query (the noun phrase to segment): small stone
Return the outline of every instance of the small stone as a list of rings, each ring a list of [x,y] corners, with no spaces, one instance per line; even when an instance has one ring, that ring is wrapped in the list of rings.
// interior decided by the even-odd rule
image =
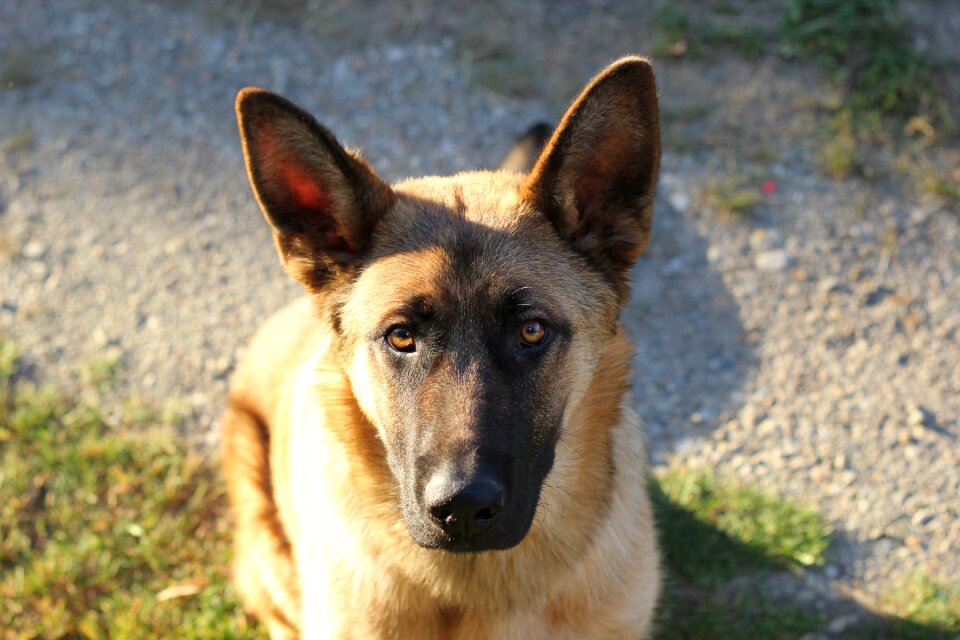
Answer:
[[[762,420],[766,416],[762,414],[759,414],[753,404],[748,404],[741,410],[741,421],[745,429],[750,430],[754,429],[758,421]]]
[[[761,271],[771,273],[783,272],[791,266],[792,261],[789,255],[783,249],[774,249],[759,253],[756,257],[754,263],[756,268]]]
[[[724,251],[719,247],[715,246],[710,246],[707,250],[706,255],[707,259],[710,264],[717,264],[724,261],[726,259],[726,255]]]
[[[740,425],[739,421],[735,419],[731,419],[726,422],[721,426],[720,431],[727,434],[734,432],[740,429]]]
[[[686,211],[690,207],[691,201],[690,195],[684,191],[672,191],[667,197],[668,201],[673,208],[682,213]]]
[[[840,287],[840,281],[836,278],[828,276],[819,280],[817,286],[818,291],[825,293],[831,293],[837,291]]]
[[[174,238],[167,241],[164,245],[164,253],[167,255],[175,255],[182,249],[182,244],[179,238]]]
[[[928,508],[922,508],[915,513],[911,518],[912,525],[917,526],[922,526],[933,520],[936,516],[935,510]]]
[[[759,253],[782,247],[784,243],[784,236],[778,229],[757,229],[751,235],[749,241],[752,251]]]
[[[49,275],[50,271],[46,264],[42,262],[31,262],[27,267],[27,272],[34,278],[39,281],[45,281]]]
[[[917,405],[908,406],[907,423],[911,426],[917,426],[926,427],[930,424],[932,416],[926,409]]]
[[[922,540],[919,536],[915,535],[910,535],[905,538],[904,542],[907,547],[913,549],[917,549],[922,548],[923,545]]]
[[[101,347],[105,346],[109,342],[109,338],[106,332],[103,328],[98,326],[93,329],[90,335],[91,340],[95,346]]]
[[[42,258],[46,251],[46,249],[43,244],[36,240],[31,240],[24,245],[21,252],[23,257],[30,260],[36,260]]]

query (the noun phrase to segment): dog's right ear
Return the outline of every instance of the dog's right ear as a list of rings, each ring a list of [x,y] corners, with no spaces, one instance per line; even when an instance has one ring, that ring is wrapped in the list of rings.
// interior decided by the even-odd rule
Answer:
[[[650,233],[660,157],[659,124],[656,84],[650,62],[640,57],[626,57],[609,66],[591,82],[569,108],[522,187],[521,193],[526,201],[545,214],[561,237],[607,275],[624,301],[627,295],[628,271],[647,243]]]
[[[364,160],[343,148],[331,132],[319,124],[313,117],[282,97],[262,89],[246,88],[237,94],[236,109],[247,172],[257,200],[273,231],[280,258],[289,274],[313,290],[318,290],[335,275],[349,266],[365,249],[377,221],[395,202],[395,194]]]

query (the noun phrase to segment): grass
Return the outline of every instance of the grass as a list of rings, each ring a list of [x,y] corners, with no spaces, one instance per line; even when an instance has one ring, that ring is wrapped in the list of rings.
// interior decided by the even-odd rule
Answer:
[[[835,179],[843,179],[851,175],[859,162],[858,157],[857,141],[852,123],[853,117],[850,109],[842,109],[829,120],[826,127],[826,140],[821,150],[821,164],[828,175]]]
[[[26,150],[30,148],[36,135],[36,131],[32,128],[26,128],[6,138],[0,146],[5,153],[14,153]]]
[[[659,476],[660,494],[654,493],[654,500],[664,515],[662,526],[667,535],[675,529],[682,544],[666,547],[668,561],[681,567],[697,567],[695,572],[685,571],[684,578],[709,582],[734,576],[744,566],[795,569],[823,564],[823,555],[829,543],[830,531],[817,512],[760,492],[754,488],[719,482],[711,476],[702,472],[673,469]],[[698,539],[692,540],[690,535],[698,535]]]
[[[707,57],[719,49],[729,49],[746,58],[757,58],[763,53],[771,37],[770,33],[762,29],[744,27],[728,17],[724,18],[720,14],[725,13],[714,8],[715,13],[710,21],[695,21],[686,13],[674,4],[666,3],[653,15],[654,36],[653,55],[660,57],[683,57],[694,59]]]
[[[938,198],[952,204],[960,204],[960,171],[952,174],[947,174],[940,171],[929,162],[919,162],[914,165],[914,181],[916,188],[920,193]]]
[[[733,173],[712,179],[706,183],[703,193],[703,204],[720,214],[739,219],[749,214],[762,198],[760,190],[754,186],[750,177],[739,173]]]
[[[948,99],[939,91],[942,69],[925,58],[914,49],[909,26],[900,9],[898,0],[789,0],[786,14],[780,28],[783,52],[789,56],[810,57],[831,75],[844,94],[844,102],[855,112],[878,112],[884,115],[905,118],[922,115],[938,125],[952,127],[953,121]]]
[[[260,630],[246,625],[229,579],[229,528],[221,479],[214,465],[189,448],[168,424],[150,426],[148,412],[120,410],[119,417],[98,404],[97,384],[119,375],[115,361],[94,362],[81,399],[70,399],[53,389],[38,387],[22,379],[20,354],[14,344],[0,337],[0,602],[0,638],[266,638]],[[764,578],[779,572],[799,572],[822,563],[831,533],[817,513],[752,488],[718,480],[703,472],[670,469],[655,476],[651,484],[666,574],[657,638],[794,638],[823,628],[824,620],[815,610],[776,600],[764,592]],[[947,638],[960,632],[960,595],[921,576],[895,595],[887,607],[901,616],[879,626],[864,627],[859,638]]]
[[[815,611],[772,600],[762,591],[762,578],[775,571],[788,571],[822,563],[831,533],[816,512],[764,494],[752,488],[720,482],[706,473],[672,469],[660,474],[651,489],[666,569],[665,591],[658,622],[659,638],[714,638],[718,639],[798,637],[821,628],[824,620]],[[726,588],[737,579],[750,578],[746,583],[732,590]]]
[[[960,638],[960,588],[947,586],[919,573],[887,597],[887,606],[901,617],[892,621],[891,626],[896,632],[896,637],[905,639],[940,637]]]
[[[106,411],[91,400],[68,400],[55,391],[17,380],[19,356],[9,341],[0,341],[0,602],[0,638],[210,638],[254,638],[263,636],[244,626],[229,578],[229,531],[223,489],[216,469],[183,443],[170,426],[153,426],[109,418]]]

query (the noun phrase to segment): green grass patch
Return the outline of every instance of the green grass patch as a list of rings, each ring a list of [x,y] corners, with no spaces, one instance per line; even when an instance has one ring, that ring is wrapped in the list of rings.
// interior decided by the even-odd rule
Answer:
[[[229,531],[223,486],[215,468],[188,447],[171,429],[108,419],[96,402],[68,400],[54,390],[17,382],[18,354],[10,342],[0,340],[0,602],[0,636],[23,638],[251,638],[264,636],[245,627],[229,578]]]
[[[704,472],[670,469],[658,475],[651,489],[666,569],[665,589],[658,621],[659,638],[714,638],[718,639],[799,637],[822,627],[823,621],[816,611],[771,600],[761,589],[762,578],[774,571],[794,570],[823,563],[825,550],[829,543],[830,531],[817,512],[737,484],[720,482]],[[727,588],[733,581],[744,578],[748,580],[733,590]]]
[[[830,531],[817,512],[760,492],[754,488],[719,482],[707,473],[671,469],[658,476],[659,483],[651,494],[657,507],[664,555],[669,565],[683,578],[701,583],[714,583],[740,574],[746,569],[795,569],[823,564],[825,551],[829,543]]]
[[[820,630],[825,625],[822,617],[812,609],[775,603],[757,588],[747,588],[739,592],[732,598],[714,598],[707,590],[695,590],[667,582],[662,599],[654,637],[663,640],[683,639],[740,640],[747,638],[754,640],[780,640],[784,638],[800,638],[807,634]]]
[[[735,12],[726,12],[728,17],[720,17],[724,12],[715,7],[709,13],[709,20],[694,21],[688,14],[674,4],[666,3],[653,16],[654,36],[653,55],[664,57],[683,57],[694,59],[706,57],[719,49],[731,50],[746,58],[759,57],[764,51],[771,38],[771,33],[765,30],[745,27],[737,22]]]
[[[703,193],[703,204],[720,214],[733,218],[742,218],[750,213],[755,206],[759,204],[762,198],[760,190],[753,184],[753,180],[748,176],[738,173],[734,173],[709,180],[706,184]]]
[[[899,588],[891,591],[886,599],[885,606],[899,616],[891,621],[892,637],[908,640],[960,638],[960,588],[948,586],[919,573]]]
[[[953,127],[953,121],[949,102],[940,90],[939,76],[945,71],[915,51],[909,26],[896,0],[789,0],[786,14],[780,29],[784,54],[812,58],[831,75],[844,92],[845,104],[856,112],[878,112],[884,115],[908,118],[919,114],[927,117],[938,125]]]
[[[960,203],[960,180],[950,175],[942,173],[932,166],[928,164],[917,170],[915,179],[917,188],[921,193],[939,198],[953,204]]]
[[[826,127],[825,140],[820,152],[820,158],[823,169],[831,177],[838,180],[846,178],[852,174],[859,163],[857,139],[854,133],[852,112],[848,109],[842,109],[830,118]]]

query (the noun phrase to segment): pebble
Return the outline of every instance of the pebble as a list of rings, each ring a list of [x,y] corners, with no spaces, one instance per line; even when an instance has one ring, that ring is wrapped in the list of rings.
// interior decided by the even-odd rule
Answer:
[[[706,256],[708,261],[711,265],[716,265],[724,261],[727,256],[723,249],[717,246],[711,245],[707,250]]]
[[[907,423],[912,426],[927,427],[933,422],[931,414],[922,407],[915,405],[908,408],[907,419]]]
[[[679,212],[682,213],[686,212],[689,208],[691,204],[691,196],[685,191],[676,190],[668,193],[667,197],[668,201],[673,208]]]
[[[779,249],[773,249],[756,254],[754,265],[757,269],[764,272],[774,273],[786,271],[792,265],[792,260],[788,254],[783,250]]]
[[[840,289],[841,283],[839,279],[831,276],[823,277],[818,281],[817,286],[818,291],[825,293],[831,293]]]
[[[751,233],[749,240],[750,247],[754,253],[762,253],[774,249],[781,248],[784,244],[784,236],[782,232],[776,229],[757,229]]]
[[[37,260],[43,257],[46,251],[46,247],[40,242],[36,240],[30,240],[22,246],[21,255],[28,260]]]

